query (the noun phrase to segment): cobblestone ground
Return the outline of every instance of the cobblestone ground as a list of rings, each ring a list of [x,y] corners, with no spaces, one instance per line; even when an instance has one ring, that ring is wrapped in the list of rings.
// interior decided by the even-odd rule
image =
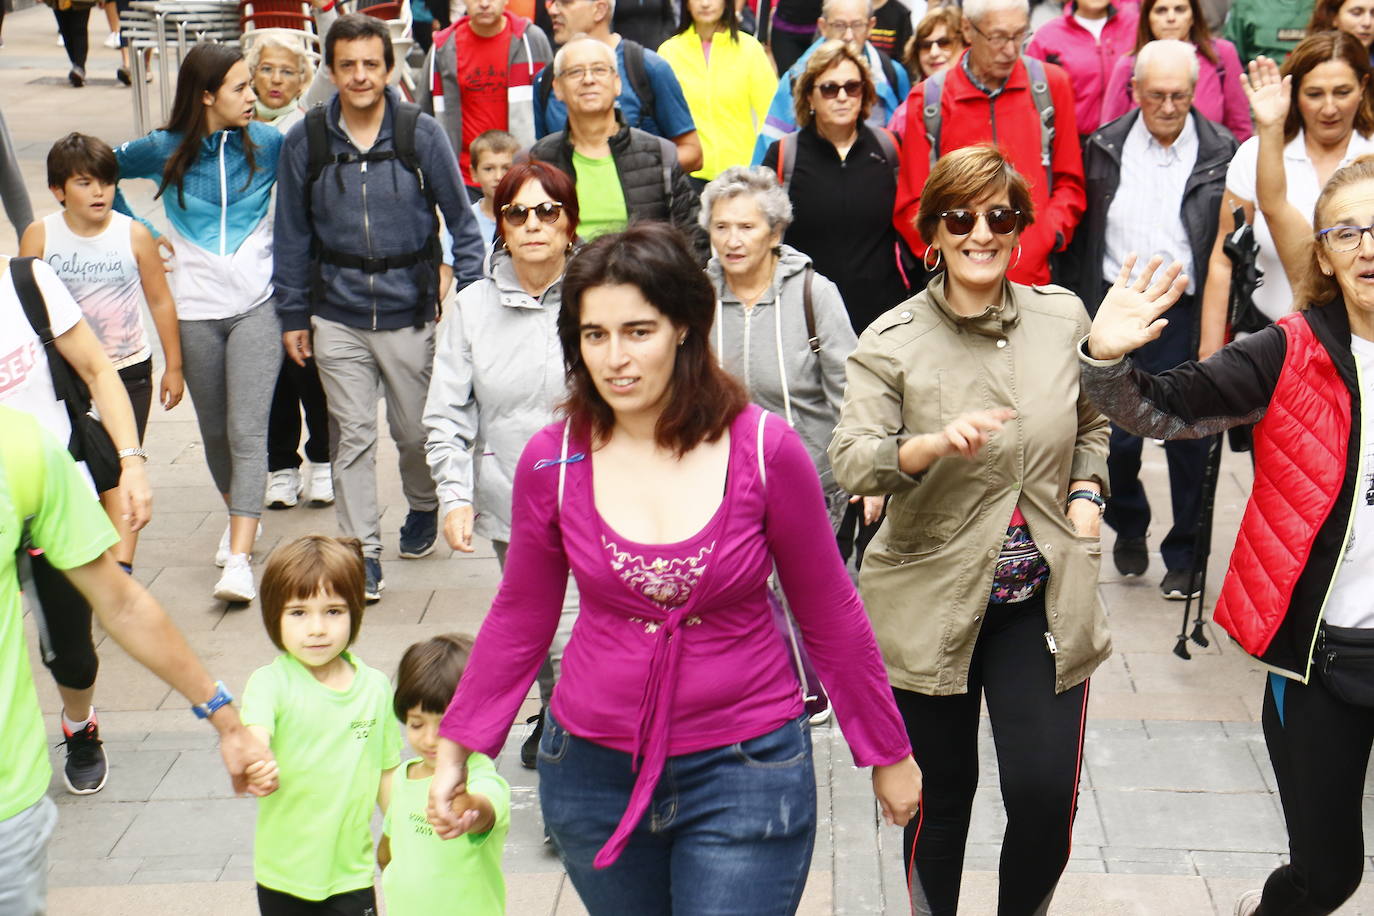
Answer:
[[[1070,865],[1050,912],[1058,916],[1230,914],[1238,893],[1259,883],[1285,852],[1285,835],[1258,723],[1264,676],[1210,627],[1211,645],[1186,662],[1171,654],[1182,608],[1157,596],[1158,553],[1142,579],[1122,580],[1107,560],[1100,583],[1117,651],[1093,679],[1081,798]],[[253,801],[231,798],[209,731],[190,716],[182,701],[105,639],[97,699],[112,770],[106,790],[80,799],[52,786],[62,817],[51,847],[51,911],[55,914],[242,914],[252,912],[251,851]],[[137,575],[166,606],[214,673],[239,692],[250,672],[273,655],[255,607],[230,609],[209,597],[217,572],[210,562],[224,517],[203,462],[190,398],[172,412],[157,411],[149,428],[150,476],[156,486],[155,518],[139,545]],[[83,90],[70,89],[51,14],[39,6],[7,16],[0,60],[0,107],[9,122],[38,216],[56,208],[45,187],[43,159],[52,140],[72,129],[95,133],[116,144],[133,136],[131,92],[114,82],[117,52],[103,48],[103,16],[92,15],[91,81]],[[853,768],[838,730],[828,726],[815,732],[821,823],[803,914],[905,914],[899,831],[878,827],[866,774]],[[497,564],[488,548],[470,557],[439,553],[420,561],[400,560],[390,539],[383,558],[389,584],[384,600],[369,610],[357,650],[372,665],[391,672],[406,644],[439,632],[477,629],[498,583]],[[512,830],[506,856],[510,913],[520,916],[585,913],[542,837],[534,778],[513,756],[525,729],[518,726],[497,765],[513,786]],[[982,775],[969,844],[962,913],[995,913],[997,856],[1003,823],[992,746],[984,728]],[[1228,454],[1219,491],[1213,568],[1223,568],[1249,484],[1249,462]],[[281,539],[334,528],[333,510],[303,508],[265,514],[261,559]],[[388,441],[379,454],[384,531],[393,539],[405,512]],[[1145,463],[1151,493],[1166,494],[1163,452],[1147,445]],[[49,678],[37,678],[50,736],[57,742],[59,704]],[[1341,912],[1374,914],[1374,880]],[[1167,499],[1157,499],[1156,539],[1167,527]],[[15,250],[12,228],[0,223],[0,252]],[[146,184],[132,196],[147,213],[153,188]],[[1366,792],[1365,811],[1374,817],[1374,799]]]

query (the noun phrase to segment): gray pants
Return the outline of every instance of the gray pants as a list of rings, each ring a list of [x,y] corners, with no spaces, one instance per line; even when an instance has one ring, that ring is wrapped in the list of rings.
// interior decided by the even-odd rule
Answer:
[[[426,460],[424,446],[426,435],[421,419],[429,385],[434,354],[434,323],[418,328],[411,327],[382,331],[363,330],[314,316],[312,320],[314,354],[330,417],[332,462],[338,523],[345,535],[360,539],[366,557],[379,558],[382,551],[376,477],[377,417],[376,390],[381,381],[390,431],[398,451],[402,490],[410,510],[433,511],[438,507],[435,485]]]
[[[580,599],[575,579],[570,574],[568,581],[557,629],[546,658],[537,676],[542,706],[547,707],[561,671],[561,661],[570,638],[579,610]],[[504,570],[509,543],[502,541],[492,541],[500,568]]]
[[[267,476],[266,439],[271,402],[280,366],[281,332],[278,317],[269,301],[231,318],[180,321],[180,334],[186,385],[193,400],[209,469],[218,492],[229,494],[229,515],[255,518],[261,517]]]
[[[46,911],[47,845],[57,821],[57,806],[46,795],[35,804],[0,822],[0,913],[4,916],[42,916]]]

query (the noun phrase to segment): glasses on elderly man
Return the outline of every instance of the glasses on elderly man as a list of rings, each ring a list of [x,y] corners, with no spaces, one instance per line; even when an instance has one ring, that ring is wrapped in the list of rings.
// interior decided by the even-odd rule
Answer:
[[[558,77],[575,81],[581,81],[589,74],[598,81],[608,80],[615,72],[615,68],[607,64],[601,63],[588,66],[584,65],[569,67],[558,73]]]
[[[1364,233],[1370,233],[1374,238],[1374,226],[1365,226],[1339,225],[1319,231],[1316,235],[1326,246],[1330,251],[1343,253],[1356,250],[1362,245]]]
[[[966,19],[973,31],[990,44],[996,47],[1004,46],[1010,43],[1019,48],[1025,44],[1029,37],[1029,29],[1024,29],[1012,34],[996,32],[990,34],[984,32],[972,21]]]
[[[869,27],[869,20],[863,20],[846,21],[838,20],[827,20],[826,23],[830,30],[839,34],[852,33],[857,34],[865,30]]]
[[[961,236],[970,234],[974,229],[980,216],[985,217],[989,230],[996,234],[1006,235],[1018,230],[1021,218],[1021,211],[1005,207],[1000,207],[985,211],[963,210],[965,209],[942,211],[939,215],[948,231],[953,235]]]
[[[1178,108],[1189,104],[1193,96],[1193,92],[1176,92],[1168,93],[1156,91],[1146,91],[1140,94],[1148,102],[1155,105],[1161,105],[1168,101]]]
[[[863,91],[863,82],[859,80],[850,80],[842,83],[830,82],[818,84],[816,89],[824,99],[835,99],[842,89],[848,98],[858,98]]]

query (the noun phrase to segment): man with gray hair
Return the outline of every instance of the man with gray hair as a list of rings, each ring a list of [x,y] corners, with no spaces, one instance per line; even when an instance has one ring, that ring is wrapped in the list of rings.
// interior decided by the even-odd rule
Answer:
[[[568,41],[554,57],[553,91],[567,109],[567,128],[544,137],[529,150],[530,157],[550,163],[574,178],[580,209],[579,235],[586,240],[623,229],[631,220],[647,219],[673,223],[694,247],[704,265],[708,254],[703,233],[697,225],[699,198],[680,165],[674,143],[627,125],[615,105],[622,88],[616,58],[610,47],[590,36],[577,36]]]
[[[1157,374],[1189,360],[1196,354],[1200,319],[1198,291],[1203,290],[1225,186],[1226,167],[1238,146],[1230,132],[1191,109],[1199,70],[1195,46],[1175,39],[1149,42],[1137,55],[1131,89],[1139,108],[1101,127],[1087,140],[1084,156],[1087,208],[1069,257],[1080,271],[1070,284],[1094,313],[1106,290],[1116,280],[1125,258],[1134,251],[1141,263],[1158,254],[1166,262],[1181,261],[1189,281],[1186,294],[1170,309],[1164,334],[1132,355],[1142,370]],[[1164,599],[1181,600],[1198,594],[1193,558],[1209,439],[1167,441],[1164,446],[1169,470],[1173,524],[1159,547],[1167,571],[1160,585]],[[1119,573],[1137,577],[1148,569],[1147,532],[1152,515],[1139,475],[1143,443],[1141,438],[1112,425],[1108,463],[1111,487],[1104,520],[1118,532],[1113,555]]]
[[[964,0],[962,33],[968,49],[953,68],[932,75],[915,88],[902,125],[892,125],[905,138],[894,213],[896,226],[916,253],[928,249],[916,229],[915,220],[924,184],[937,158],[947,152],[976,144],[993,143],[1030,185],[1035,221],[1020,234],[1020,251],[1006,275],[1015,283],[1042,285],[1051,282],[1050,257],[1070,243],[1083,209],[1082,163],[1075,117],[1074,95],[1070,79],[1061,67],[1021,55],[1029,34],[1029,12],[1026,0]]]

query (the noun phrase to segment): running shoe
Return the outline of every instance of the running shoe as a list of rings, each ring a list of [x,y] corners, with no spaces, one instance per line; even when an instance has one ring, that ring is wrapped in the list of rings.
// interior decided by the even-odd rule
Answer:
[[[233,603],[248,603],[256,598],[253,572],[249,554],[232,554],[228,559],[223,572],[214,589],[213,596],[218,600]]]
[[[405,522],[400,530],[399,553],[401,557],[411,559],[425,557],[434,551],[437,537],[437,510],[421,511],[412,509],[408,512]]]
[[[303,491],[303,481],[298,468],[289,468],[271,472],[266,492],[265,504],[267,508],[277,510],[295,507]]]
[[[380,560],[372,557],[365,557],[365,591],[364,595],[366,603],[374,603],[380,600],[381,594],[385,587]]]
[[[324,463],[312,465],[310,474],[309,493],[309,500],[312,506],[321,507],[333,504],[335,500],[331,463]]]
[[[64,723],[63,728],[66,759],[63,771],[63,779],[67,789],[71,794],[80,795],[94,794],[102,789],[106,783],[108,775],[108,763],[99,734],[98,726],[93,710],[91,718],[83,729],[75,733],[69,732]]]
[[[231,528],[229,523],[227,523],[217,547],[214,562],[217,567],[224,567],[229,559],[230,553]],[[259,521],[256,531],[256,538],[262,538],[263,531],[261,523]]]
[[[111,49],[118,49],[120,46],[120,35],[117,30],[110,33],[103,42],[104,47]]]

